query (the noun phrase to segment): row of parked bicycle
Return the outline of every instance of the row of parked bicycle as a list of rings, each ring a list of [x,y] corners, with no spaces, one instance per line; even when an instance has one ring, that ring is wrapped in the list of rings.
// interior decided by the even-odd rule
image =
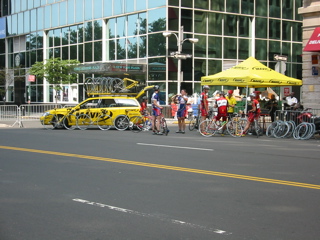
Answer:
[[[311,113],[307,111],[300,112],[292,111],[282,111],[279,118],[285,119],[287,118],[288,120],[279,120],[270,123],[267,129],[263,129],[257,119],[251,126],[248,132],[259,137],[265,132],[267,137],[282,138],[292,138],[299,140],[306,140],[312,138],[315,134],[320,133],[320,118]],[[213,115],[204,121],[200,122],[200,116],[192,116],[189,122],[189,130],[199,129],[200,134],[206,137],[209,137],[219,133],[227,132],[230,135],[234,137],[240,137],[242,132],[244,128],[247,123],[247,119],[242,115],[236,114],[234,117],[230,118],[228,122],[214,121]],[[289,120],[290,119],[295,119],[293,120]]]
[[[313,137],[315,134],[320,132],[316,127],[315,123],[303,122],[297,125],[296,125],[295,121],[286,121],[278,120],[269,125],[266,131],[266,135],[269,137],[282,138],[292,138],[299,140],[307,140]]]

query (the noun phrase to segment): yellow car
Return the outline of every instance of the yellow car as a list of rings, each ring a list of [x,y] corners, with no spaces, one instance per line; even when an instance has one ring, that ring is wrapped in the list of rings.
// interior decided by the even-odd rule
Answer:
[[[89,98],[72,108],[65,108],[53,109],[46,112],[40,117],[40,121],[43,126],[48,129],[62,128],[71,129],[78,128],[84,130],[92,126],[96,126],[103,130],[108,130],[113,126],[119,130],[124,130],[128,128],[130,119],[141,115],[140,112],[140,105],[137,99],[147,90],[151,89],[154,86],[149,86],[144,89],[134,97],[130,96],[105,96]]]

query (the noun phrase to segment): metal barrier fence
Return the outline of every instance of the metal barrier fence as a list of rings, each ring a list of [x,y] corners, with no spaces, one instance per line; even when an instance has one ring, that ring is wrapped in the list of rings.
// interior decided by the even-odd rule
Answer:
[[[59,104],[29,104],[25,105],[21,105],[20,107],[21,113],[21,120],[24,121],[28,121],[39,120],[43,113],[49,110],[56,108],[61,108],[63,107]]]
[[[18,113],[18,106],[16,105],[2,105],[4,106],[0,106],[0,120],[3,121],[15,121],[17,119]]]
[[[277,110],[275,113],[275,119],[285,121],[293,121],[297,124],[303,122],[315,123],[314,122],[315,116],[320,116],[320,109],[307,109],[302,111],[284,110]]]

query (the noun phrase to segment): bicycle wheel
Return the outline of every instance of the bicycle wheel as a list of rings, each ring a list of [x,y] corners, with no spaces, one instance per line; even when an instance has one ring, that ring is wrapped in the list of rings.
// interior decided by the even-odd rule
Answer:
[[[200,121],[199,127],[199,131],[202,136],[206,137],[210,137],[214,135],[217,130],[217,128],[214,122],[211,120],[205,119],[207,120],[205,120],[201,122]]]
[[[162,118],[160,124],[160,132],[161,132],[165,135],[167,136],[169,132],[166,121],[164,118]]]
[[[239,121],[240,124],[243,129],[244,129],[247,124],[247,121],[249,121],[245,118],[240,118]]]
[[[294,134],[294,138],[297,140],[304,140],[305,138],[309,133],[309,128],[310,128],[308,124],[304,122],[300,124],[296,127]]]
[[[80,114],[77,118],[77,127],[82,130],[85,130],[92,126],[93,123],[91,117],[89,115],[85,114]]]
[[[307,140],[309,139],[314,135],[315,131],[315,125],[312,123],[306,123],[308,127],[308,131],[302,138],[301,136],[301,140]]]
[[[143,130],[145,126],[145,122],[144,117],[140,116],[134,116],[129,119],[129,128],[131,131],[136,133],[139,132]]]
[[[289,138],[293,137],[293,135],[296,125],[294,121],[288,121],[287,123],[289,124],[290,128],[290,129],[287,135],[283,137]]]
[[[193,116],[190,120],[189,125],[188,127],[190,131],[193,131],[195,128],[196,122],[197,120],[198,119]]]
[[[290,126],[291,127],[288,123],[283,121],[279,121],[278,125],[275,130],[274,132],[274,136],[277,138],[282,138],[286,136],[290,130]]]
[[[66,129],[71,130],[73,130],[77,128],[77,116],[72,114],[68,114],[63,120],[63,125]]]
[[[129,118],[125,115],[121,115],[117,117],[114,122],[114,125],[116,129],[121,131],[126,130],[129,126]]]
[[[266,131],[266,136],[270,137],[274,137],[274,131],[278,124],[277,120],[276,122],[272,122],[268,127]]]
[[[100,130],[109,130],[111,128],[112,124],[112,120],[110,116],[108,115],[101,115],[97,120],[97,124]]]
[[[56,128],[59,120],[57,115],[51,114],[49,114],[47,115],[43,117],[42,116],[41,123],[44,128],[48,130],[52,130]]]
[[[254,124],[255,132],[257,136],[258,139],[260,135],[263,135],[263,132],[261,127],[258,121],[259,120],[254,120]]]
[[[239,121],[229,121],[227,124],[227,130],[230,135],[234,137],[241,137],[242,131],[243,133],[243,128]]]

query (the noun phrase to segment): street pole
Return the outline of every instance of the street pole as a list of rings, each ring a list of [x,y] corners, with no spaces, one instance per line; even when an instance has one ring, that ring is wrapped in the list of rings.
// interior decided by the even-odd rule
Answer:
[[[178,49],[178,54],[180,55],[182,51],[183,36],[183,32],[184,28],[182,25],[179,30],[177,45]],[[181,58],[178,58],[178,68],[177,85],[177,94],[179,94],[181,90],[180,91],[181,85]]]
[[[182,26],[180,26],[178,34],[171,32],[172,31],[163,32],[163,36],[167,38],[173,35],[176,37],[177,41],[177,45],[178,51],[176,52],[172,52],[170,55],[178,60],[177,80],[177,90],[178,94],[180,93],[181,89],[182,74],[181,67],[181,60],[184,59],[191,58],[192,56],[193,55],[186,54],[182,54],[182,46],[185,40],[186,41],[187,40],[193,44],[198,42],[198,39],[196,38],[188,38],[184,39],[183,36],[184,27]]]

